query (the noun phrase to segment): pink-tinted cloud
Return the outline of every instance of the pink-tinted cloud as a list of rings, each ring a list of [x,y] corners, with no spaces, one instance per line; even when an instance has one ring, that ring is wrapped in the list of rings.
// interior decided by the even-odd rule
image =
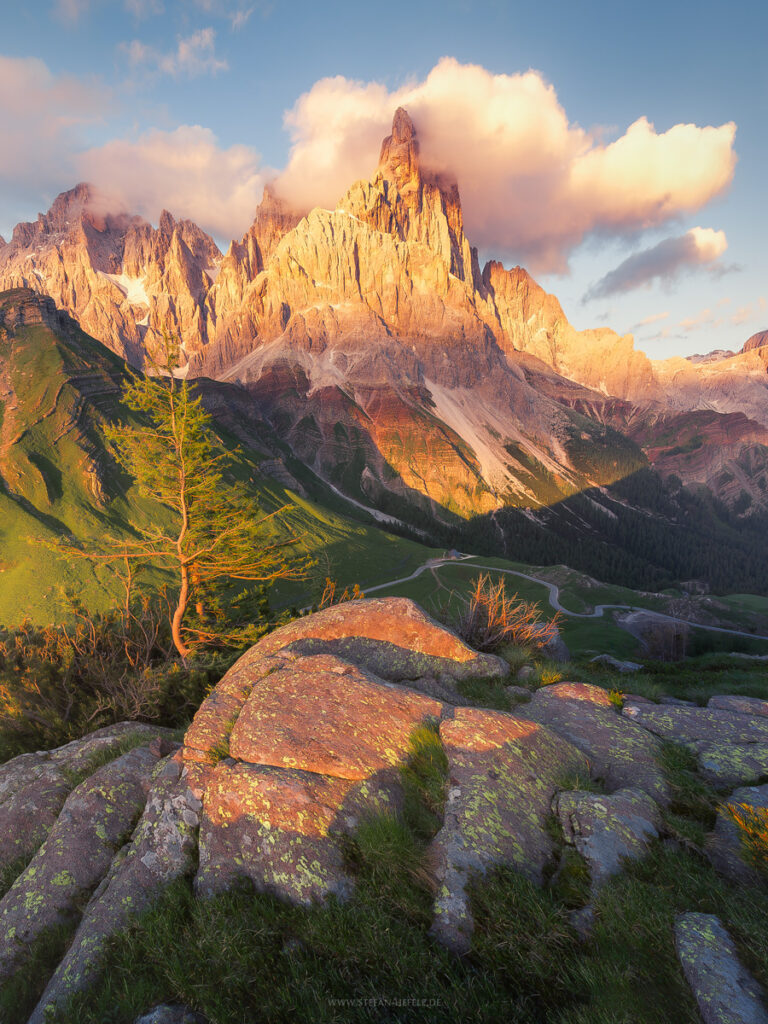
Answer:
[[[584,299],[588,301],[650,285],[655,280],[672,281],[683,271],[715,263],[728,247],[725,233],[708,228],[694,227],[680,237],[665,239],[651,248],[632,254],[617,267],[608,273],[589,290]]]
[[[422,82],[413,82],[391,92],[383,84],[354,81],[339,76],[318,81],[285,116],[293,141],[290,160],[278,183],[279,190],[298,207],[334,206],[352,181],[372,174],[382,137],[388,133],[394,109],[400,104],[408,109],[420,135],[423,162],[433,168],[453,174],[459,182],[469,238],[488,252],[519,260],[537,272],[564,272],[570,252],[589,234],[625,235],[655,226],[700,208],[728,187],[735,167],[734,123],[713,127],[679,124],[660,134],[644,117],[629,126],[621,137],[608,144],[569,120],[551,85],[536,71],[512,75],[495,75],[481,67],[443,58]]]
[[[71,76],[54,76],[43,62],[36,58],[13,58],[0,56],[0,180],[26,188],[45,187],[59,182],[64,175],[65,185],[73,175],[72,150],[83,127],[99,119],[105,113],[110,99],[109,92],[94,81],[77,79]]]
[[[265,176],[275,173],[261,170],[258,154],[247,146],[220,147],[212,131],[198,126],[184,126],[172,131],[152,131],[135,140],[118,139],[85,152],[77,158],[78,177],[93,182],[113,199],[114,205],[138,213],[155,222],[165,206],[176,216],[195,220],[200,226],[224,240],[240,236],[251,221],[262,194]]]

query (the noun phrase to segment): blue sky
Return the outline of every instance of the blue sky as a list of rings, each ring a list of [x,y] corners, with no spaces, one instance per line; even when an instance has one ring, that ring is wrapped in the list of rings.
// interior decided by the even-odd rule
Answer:
[[[457,173],[465,200],[467,232],[482,254],[530,267],[541,284],[556,294],[576,327],[606,326],[636,333],[636,345],[654,357],[739,347],[752,332],[768,327],[765,199],[768,13],[761,2],[540,3],[466,2],[284,4],[239,0],[37,0],[5,12],[0,54],[0,232],[7,237],[15,221],[32,218],[80,177],[91,177],[152,219],[162,205],[202,222],[222,244],[245,230],[264,180],[277,173],[292,197],[326,205],[374,161],[376,142],[396,103],[406,98],[431,159]],[[652,125],[628,132],[642,117]]]

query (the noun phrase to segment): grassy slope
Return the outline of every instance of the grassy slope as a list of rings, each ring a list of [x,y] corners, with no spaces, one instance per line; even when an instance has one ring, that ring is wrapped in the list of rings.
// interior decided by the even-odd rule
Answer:
[[[0,343],[0,364],[14,397],[1,411],[6,443],[0,454],[0,472],[6,487],[0,489],[0,623],[11,626],[28,617],[37,622],[61,621],[70,609],[66,591],[96,611],[110,606],[121,591],[118,582],[83,559],[66,560],[52,545],[68,535],[97,551],[104,533],[127,534],[132,525],[168,516],[162,508],[144,501],[107,452],[102,430],[107,421],[132,415],[119,403],[125,365],[104,347],[77,329],[64,338],[44,325],[22,327]],[[289,505],[272,532],[294,539],[317,560],[316,580],[300,585],[282,584],[275,593],[275,604],[309,603],[327,574],[343,584],[380,582],[392,573],[409,572],[435,552],[421,545],[395,536],[293,494],[257,471],[264,452],[255,438],[252,447],[244,447],[235,474],[251,483],[255,505],[267,511]],[[0,303],[16,299],[12,293],[0,297]],[[156,573],[148,578],[155,585],[163,581]]]

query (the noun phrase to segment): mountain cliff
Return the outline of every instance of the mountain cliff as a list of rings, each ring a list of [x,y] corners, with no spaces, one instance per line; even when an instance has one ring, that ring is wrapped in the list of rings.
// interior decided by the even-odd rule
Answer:
[[[704,485],[744,512],[767,506],[768,348],[750,342],[741,353],[715,361],[651,360],[634,349],[633,338],[607,329],[575,331],[558,303],[519,266],[508,270],[493,260],[482,268],[465,232],[457,183],[425,166],[412,120],[398,108],[373,177],[353,184],[332,210],[293,211],[268,188],[247,233],[222,255],[213,240],[192,223],[163,212],[157,228],[126,212],[110,213],[108,202],[87,184],[63,194],[36,222],[18,225],[9,244],[0,247],[0,287],[26,287],[49,294],[87,330],[136,366],[157,353],[163,329],[180,335],[187,362],[183,373],[239,383],[300,460],[355,500],[400,513],[406,507],[446,522],[512,505],[534,509],[633,473],[651,460],[665,475]],[[678,419],[692,435],[675,441]]]

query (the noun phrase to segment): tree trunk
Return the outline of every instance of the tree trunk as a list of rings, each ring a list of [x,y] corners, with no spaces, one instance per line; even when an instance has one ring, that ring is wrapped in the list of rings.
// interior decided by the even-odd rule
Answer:
[[[184,614],[186,610],[189,594],[189,574],[186,566],[182,562],[181,569],[181,586],[177,606],[174,612],[172,623],[172,636],[174,644],[184,663],[190,652],[189,648],[183,643],[181,636],[181,626]]]

